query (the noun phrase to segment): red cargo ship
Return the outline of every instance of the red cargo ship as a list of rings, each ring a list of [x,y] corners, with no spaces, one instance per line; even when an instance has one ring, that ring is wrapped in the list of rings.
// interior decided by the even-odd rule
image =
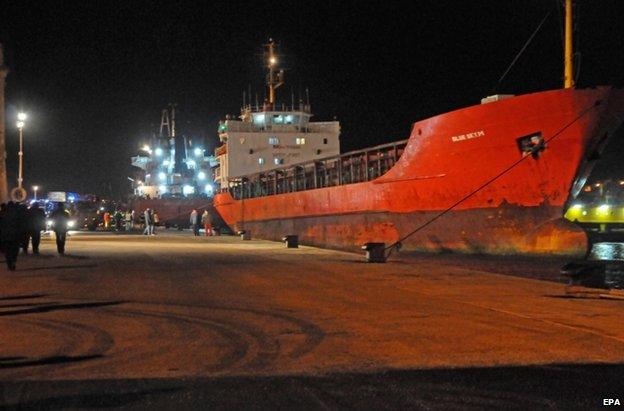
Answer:
[[[249,230],[254,237],[277,240],[286,235],[297,234],[302,244],[341,248],[354,248],[368,242],[401,243],[404,249],[441,251],[446,250],[486,253],[576,253],[585,251],[587,236],[581,229],[563,218],[567,205],[578,193],[608,140],[624,119],[624,91],[610,87],[575,89],[572,83],[571,56],[566,63],[566,88],[518,96],[495,96],[477,105],[443,114],[414,123],[409,140],[231,179],[228,186],[214,197],[214,207],[233,230]]]

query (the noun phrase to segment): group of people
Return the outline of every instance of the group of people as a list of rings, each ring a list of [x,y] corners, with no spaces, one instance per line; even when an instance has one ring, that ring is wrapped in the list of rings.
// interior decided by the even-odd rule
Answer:
[[[205,235],[210,236],[214,234],[212,224],[213,226],[212,217],[207,209],[200,216],[197,210],[193,209],[190,215],[190,220],[189,220],[194,236],[199,236],[201,226],[203,226],[205,230]]]
[[[31,242],[33,254],[39,254],[39,248],[41,237],[41,232],[46,230],[46,218],[44,210],[35,202],[30,208],[20,203],[9,202],[0,206],[0,249],[4,253],[7,266],[9,270],[14,271],[16,267],[16,263],[20,248],[27,254]],[[65,208],[63,204],[59,204],[55,210],[49,215],[52,222],[56,238],[57,252],[64,255],[69,218],[69,213]]]
[[[156,235],[156,227],[160,221],[157,211],[147,208],[143,213],[143,221],[144,227],[143,235]]]

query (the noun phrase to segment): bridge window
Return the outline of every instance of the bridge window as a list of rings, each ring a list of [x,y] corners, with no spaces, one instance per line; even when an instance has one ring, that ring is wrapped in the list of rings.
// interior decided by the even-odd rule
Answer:
[[[305,137],[297,137],[296,140],[296,144],[299,145],[304,145],[306,142]]]
[[[270,145],[278,145],[279,143],[279,139],[276,137],[269,137],[268,141]]]
[[[262,126],[265,122],[265,115],[263,114],[254,114],[253,116],[253,120],[254,124]]]
[[[274,158],[274,163],[275,165],[279,165],[284,163],[284,160],[281,158]]]
[[[259,159],[258,157],[258,163],[259,165],[263,165],[265,162],[264,158],[260,157]]]

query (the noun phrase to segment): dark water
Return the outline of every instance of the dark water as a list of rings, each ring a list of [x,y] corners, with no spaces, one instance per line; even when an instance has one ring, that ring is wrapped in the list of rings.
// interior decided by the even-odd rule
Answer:
[[[622,261],[624,261],[624,243],[603,242],[605,243],[598,243],[594,244],[589,259],[592,260]]]
[[[558,282],[564,284],[574,283],[592,287],[624,289],[624,243],[614,242],[595,243],[587,260],[577,260],[573,262],[568,257],[527,256],[468,255],[457,253],[442,254],[420,253],[400,253],[401,257],[405,262],[414,263],[422,262],[437,263],[469,269],[538,280]],[[563,268],[570,264],[595,266],[589,271],[589,275],[569,276]],[[566,270],[570,272],[579,272],[579,270]],[[583,277],[589,277],[587,282]]]
[[[612,289],[624,289],[624,243],[608,242],[594,244],[588,259],[591,262],[602,263],[599,270],[601,274],[597,274],[601,283],[602,287]]]

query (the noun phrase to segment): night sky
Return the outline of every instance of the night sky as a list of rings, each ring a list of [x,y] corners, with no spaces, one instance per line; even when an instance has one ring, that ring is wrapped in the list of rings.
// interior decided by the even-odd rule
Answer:
[[[211,149],[217,144],[216,123],[227,114],[238,114],[244,90],[249,87],[263,99],[262,45],[270,36],[278,42],[287,83],[278,91],[278,99],[289,103],[293,92],[296,100],[308,88],[316,120],[341,120],[343,151],[407,138],[412,122],[446,111],[478,103],[481,98],[494,92],[518,94],[562,87],[562,13],[557,0],[391,1],[192,1],[161,2],[115,1],[24,1],[3,3],[0,34],[10,72],[7,81],[7,144],[10,187],[14,186],[17,167],[17,131],[14,126],[17,109],[28,111],[30,118],[25,130],[25,186],[40,185],[45,190],[61,190],[119,196],[129,191],[130,158],[160,122],[160,112],[170,101],[178,104],[178,129],[183,134],[203,138]],[[624,84],[624,0],[584,1],[577,10],[577,50],[582,55],[577,85]],[[612,172],[623,176],[624,132],[612,144],[596,175],[602,176]],[[552,12],[527,50],[498,88],[497,81],[547,12]]]

